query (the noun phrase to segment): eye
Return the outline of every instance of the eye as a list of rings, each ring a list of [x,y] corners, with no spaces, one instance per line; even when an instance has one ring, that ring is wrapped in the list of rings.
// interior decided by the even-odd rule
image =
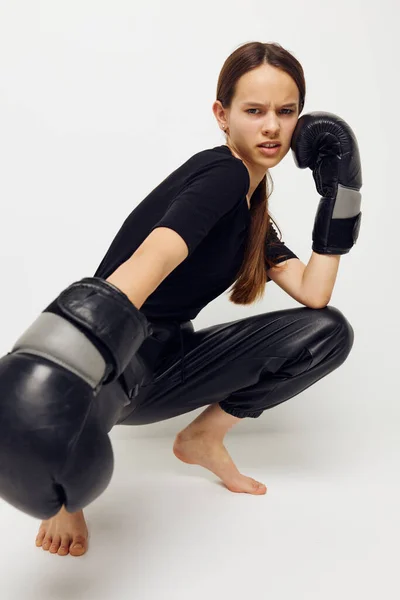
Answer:
[[[294,112],[292,109],[282,109],[282,111],[288,111],[283,113],[286,115],[288,115]],[[250,110],[251,111],[260,110],[256,108],[249,108],[251,109],[247,109],[246,111],[248,114]],[[256,114],[254,113],[249,113],[252,114]]]

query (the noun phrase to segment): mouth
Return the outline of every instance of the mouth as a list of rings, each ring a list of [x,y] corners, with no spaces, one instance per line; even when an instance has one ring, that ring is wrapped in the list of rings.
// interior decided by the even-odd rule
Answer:
[[[259,149],[264,155],[269,156],[274,156],[278,154],[282,145],[278,144],[276,146],[272,147],[265,147],[261,145],[258,146]]]

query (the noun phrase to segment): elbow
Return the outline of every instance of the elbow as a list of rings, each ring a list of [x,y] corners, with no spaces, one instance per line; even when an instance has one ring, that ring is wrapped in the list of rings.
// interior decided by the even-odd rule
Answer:
[[[320,309],[324,308],[329,304],[330,300],[330,298],[326,299],[327,298],[323,299],[308,299],[307,301],[303,302],[304,305],[310,308],[316,309]]]
[[[304,306],[315,309],[321,309],[326,307],[330,301],[331,297],[330,295],[314,294],[305,294],[303,289],[303,293],[300,296],[300,301]]]

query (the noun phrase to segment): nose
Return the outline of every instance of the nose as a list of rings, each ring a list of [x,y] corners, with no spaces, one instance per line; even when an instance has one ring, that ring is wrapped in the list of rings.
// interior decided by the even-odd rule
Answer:
[[[263,131],[264,133],[268,133],[271,138],[273,136],[271,135],[275,135],[279,132],[280,126],[280,124],[279,119],[275,113],[271,111],[269,111],[266,116],[263,125]]]

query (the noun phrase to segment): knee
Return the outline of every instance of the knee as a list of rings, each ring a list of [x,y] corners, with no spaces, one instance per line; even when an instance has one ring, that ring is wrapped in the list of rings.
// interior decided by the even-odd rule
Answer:
[[[342,346],[345,357],[350,353],[354,342],[354,329],[348,320],[338,308],[329,305],[319,311],[319,317],[322,318],[323,326],[327,326],[335,331],[338,342]]]

